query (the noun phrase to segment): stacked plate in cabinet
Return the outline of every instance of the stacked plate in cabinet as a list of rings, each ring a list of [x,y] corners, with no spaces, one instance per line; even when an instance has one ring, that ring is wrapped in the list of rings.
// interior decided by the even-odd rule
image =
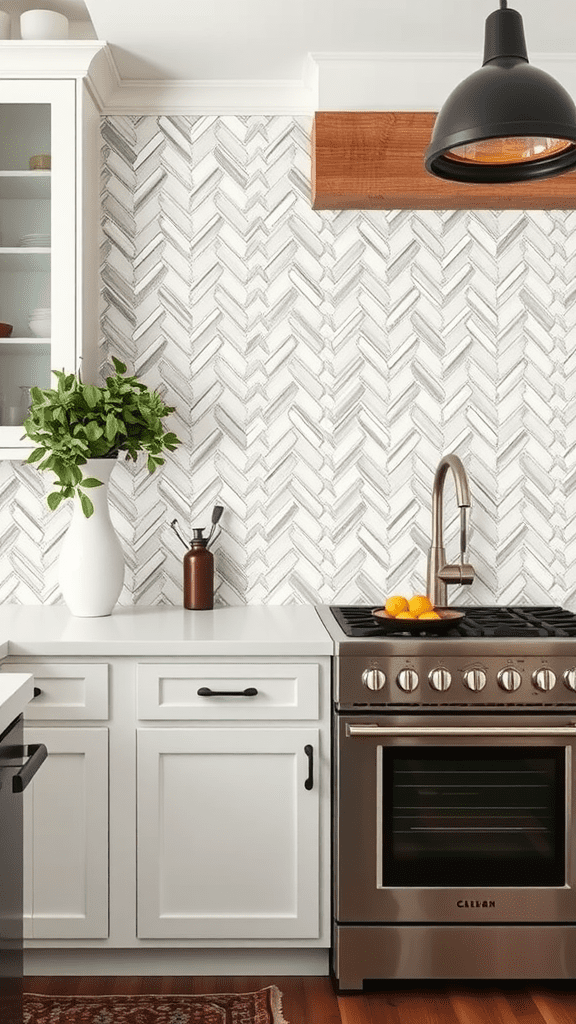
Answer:
[[[50,247],[51,242],[51,238],[50,234],[44,233],[32,233],[23,236],[20,240],[19,245],[22,247],[31,247],[46,248]]]

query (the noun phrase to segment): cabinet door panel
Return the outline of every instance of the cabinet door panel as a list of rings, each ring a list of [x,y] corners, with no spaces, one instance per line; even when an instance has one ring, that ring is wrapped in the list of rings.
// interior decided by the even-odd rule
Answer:
[[[32,915],[27,928],[28,938],[102,938],[108,936],[108,731],[104,728],[35,728],[25,727],[26,743],[44,742],[49,754],[42,768],[25,792],[25,806],[29,824],[25,832],[25,874],[31,886],[27,907]]]
[[[303,747],[310,744],[318,758],[319,731],[315,729],[140,729],[138,737],[138,937],[192,938],[315,937],[319,935],[318,882],[319,860],[318,790],[304,788],[310,766]]]

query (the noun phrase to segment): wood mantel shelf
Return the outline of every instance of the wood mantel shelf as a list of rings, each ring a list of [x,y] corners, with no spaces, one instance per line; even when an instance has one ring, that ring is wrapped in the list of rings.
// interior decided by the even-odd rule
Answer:
[[[576,170],[541,181],[495,185],[476,185],[445,181],[428,174],[424,168],[423,155],[430,139],[436,115],[432,112],[316,112],[312,140],[312,206],[316,210],[361,209],[576,209]]]

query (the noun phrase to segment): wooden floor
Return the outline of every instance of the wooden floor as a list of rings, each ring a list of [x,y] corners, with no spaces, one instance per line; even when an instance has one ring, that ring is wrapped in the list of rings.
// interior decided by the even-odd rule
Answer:
[[[357,995],[336,996],[330,978],[319,977],[211,977],[28,977],[24,979],[24,991],[58,994],[71,994],[204,993],[223,991],[251,991],[275,983],[283,992],[283,1012],[289,1024],[576,1024],[576,981],[525,985],[517,982],[489,983],[387,983],[376,990]]]

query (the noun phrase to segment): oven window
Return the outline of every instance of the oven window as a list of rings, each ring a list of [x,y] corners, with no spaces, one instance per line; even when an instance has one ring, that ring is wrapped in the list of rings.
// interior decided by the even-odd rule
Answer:
[[[565,749],[504,749],[500,747],[461,747],[450,749],[443,748],[420,750],[382,750],[383,831],[382,884],[387,887],[561,886],[565,884]]]

